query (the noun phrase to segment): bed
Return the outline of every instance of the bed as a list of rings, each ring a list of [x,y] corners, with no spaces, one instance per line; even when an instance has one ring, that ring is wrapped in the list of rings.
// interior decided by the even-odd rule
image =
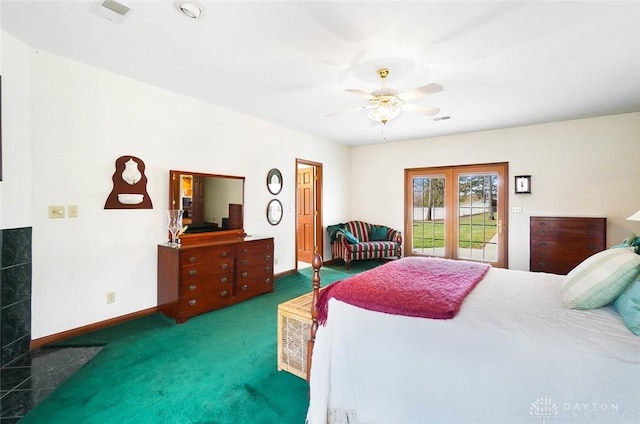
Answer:
[[[310,396],[307,424],[341,423],[577,423],[640,423],[640,338],[629,329],[612,306],[583,310],[570,309],[564,305],[562,289],[565,276],[495,268],[490,268],[470,290],[451,319],[435,319],[395,314],[363,308],[339,297],[324,296],[319,292],[321,259],[314,259],[314,307],[312,311],[312,334],[308,349]],[[375,268],[381,268],[411,258],[404,258]]]

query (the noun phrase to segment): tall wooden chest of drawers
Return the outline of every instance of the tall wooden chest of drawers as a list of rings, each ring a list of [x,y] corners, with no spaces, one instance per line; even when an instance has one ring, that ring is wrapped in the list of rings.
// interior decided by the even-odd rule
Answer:
[[[220,241],[189,245],[176,248],[165,245],[158,245],[158,310],[165,315],[173,318],[179,323],[183,323],[190,317],[234,304],[264,293],[273,292],[274,288],[273,254],[274,250],[273,238],[248,237],[243,239]]]
[[[588,257],[598,252],[606,249],[606,218],[576,217],[532,217],[530,219],[530,271],[555,273],[556,274],[566,274]]]

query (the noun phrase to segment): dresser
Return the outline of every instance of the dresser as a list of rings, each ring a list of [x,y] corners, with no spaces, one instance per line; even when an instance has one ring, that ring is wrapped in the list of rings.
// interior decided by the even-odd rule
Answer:
[[[158,245],[158,264],[157,273],[158,311],[180,323],[184,322],[190,317],[234,304],[265,293],[274,292],[273,254],[274,250],[273,237],[246,237],[238,239],[206,242],[173,248],[167,245]]]
[[[606,218],[576,217],[532,217],[530,219],[530,271],[539,272],[546,272],[558,274],[566,274],[585,259],[593,254],[606,249]]]

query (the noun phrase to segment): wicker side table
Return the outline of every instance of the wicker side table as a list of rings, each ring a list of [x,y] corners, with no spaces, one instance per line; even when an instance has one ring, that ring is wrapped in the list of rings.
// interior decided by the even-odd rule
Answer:
[[[311,292],[298,297],[278,305],[277,316],[278,314],[277,335],[277,354],[278,362],[277,366],[279,371],[283,370],[291,373],[301,378],[306,379],[307,364],[307,343],[310,337],[312,292]]]

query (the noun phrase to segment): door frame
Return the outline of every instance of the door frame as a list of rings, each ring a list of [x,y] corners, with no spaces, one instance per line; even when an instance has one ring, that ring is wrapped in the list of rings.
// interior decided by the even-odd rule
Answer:
[[[491,262],[494,267],[508,268],[508,223],[509,175],[508,162],[497,162],[463,165],[458,165],[435,167],[405,168],[405,238],[403,236],[405,256],[425,256],[414,254],[412,248],[413,218],[412,213],[413,199],[410,193],[412,186],[412,180],[415,173],[438,174],[445,176],[448,182],[445,186],[445,198],[451,199],[447,201],[445,222],[447,237],[457,241],[459,224],[457,215],[453,211],[458,209],[458,175],[476,172],[483,172],[490,168],[497,171],[501,177],[498,181],[498,201],[496,206],[499,211],[500,220],[497,224],[500,251],[497,262]],[[454,242],[445,243],[445,258],[457,259],[457,255]]]
[[[298,216],[298,192],[297,187],[298,183],[297,178],[299,165],[313,167],[315,176],[315,183],[313,186],[315,224],[314,233],[314,251],[323,255],[324,253],[323,227],[322,212],[322,207],[323,167],[322,163],[296,158],[295,161],[295,181],[296,185],[295,194],[295,216],[294,235],[295,241],[294,245],[295,253],[295,269],[298,270],[298,242],[297,238]]]

